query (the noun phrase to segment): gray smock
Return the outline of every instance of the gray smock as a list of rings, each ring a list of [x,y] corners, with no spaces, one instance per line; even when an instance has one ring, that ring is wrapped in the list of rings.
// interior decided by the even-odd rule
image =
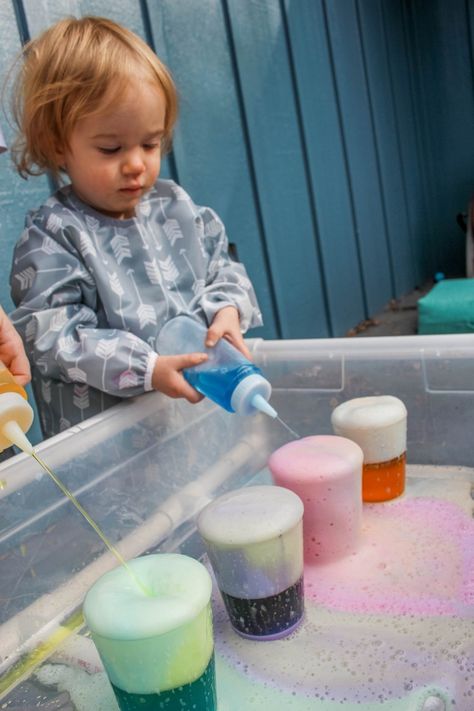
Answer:
[[[224,226],[213,210],[195,205],[187,193],[172,181],[160,180],[138,205],[134,218],[121,220],[105,216],[79,200],[70,187],[60,189],[38,209],[28,213],[25,229],[15,248],[10,282],[15,309],[10,316],[22,337],[32,365],[34,389],[44,434],[49,436],[104,410],[124,398],[136,396],[152,389],[152,375],[157,356],[156,339],[163,324],[180,313],[192,313],[209,325],[219,310],[230,304],[238,309],[242,331],[261,325],[262,319],[253,288],[243,265],[230,259]]]

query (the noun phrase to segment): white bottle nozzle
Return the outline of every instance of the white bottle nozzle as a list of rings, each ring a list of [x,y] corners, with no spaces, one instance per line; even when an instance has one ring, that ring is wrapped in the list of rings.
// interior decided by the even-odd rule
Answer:
[[[25,435],[32,423],[34,415],[33,410],[27,401],[18,392],[5,392],[0,395],[0,452],[14,444],[23,451],[29,454],[33,454],[33,447]]]
[[[5,438],[18,447],[19,449],[28,454],[33,454],[33,447],[19,425],[15,420],[10,420],[1,425],[1,432]]]
[[[254,408],[264,413],[273,418],[275,418],[278,416],[276,411],[261,394],[255,394],[252,399],[252,404]]]
[[[241,415],[249,415],[256,414],[256,410],[263,412],[273,418],[277,417],[277,413],[272,406],[268,403],[271,393],[271,384],[260,374],[255,373],[243,378],[238,384],[234,390],[231,400],[231,406],[235,412]]]

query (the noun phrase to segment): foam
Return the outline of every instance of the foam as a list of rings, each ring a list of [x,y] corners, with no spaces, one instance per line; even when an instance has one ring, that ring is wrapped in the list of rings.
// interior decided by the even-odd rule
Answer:
[[[220,546],[243,546],[275,538],[292,528],[301,520],[303,513],[303,504],[297,495],[285,488],[274,486],[250,486],[223,495],[206,506],[201,513],[198,520],[198,528],[204,539]]]
[[[84,604],[84,615],[110,680],[115,686],[129,693],[151,694],[173,689],[196,680],[205,672],[213,653],[213,640],[210,601],[212,582],[209,574],[202,564],[187,556],[175,554],[160,554],[138,558],[128,563],[140,580],[154,593],[147,597],[123,566],[111,571],[98,580],[87,595]]]
[[[363,449],[365,464],[386,462],[398,457],[406,451],[406,425],[407,411],[403,402],[397,398],[389,395],[356,398],[343,403],[336,407],[331,416],[331,421],[335,434],[346,437],[354,441]]]
[[[201,563],[189,557],[177,554],[157,554],[138,558],[128,562],[129,566],[146,588],[152,590],[153,596],[146,596],[129,574],[124,566],[120,566],[104,575],[95,583],[86,596],[83,609],[89,628],[104,637],[121,640],[140,639],[164,634],[185,624],[201,612],[209,600],[213,584],[207,571]]]
[[[41,684],[47,687],[55,687],[59,692],[68,693],[74,708],[78,711],[110,711],[117,708],[114,694],[106,676],[105,672],[90,674],[83,669],[71,668],[62,664],[47,664],[36,670],[35,676]]]
[[[303,504],[297,495],[285,488],[274,486],[250,486],[225,494],[209,504],[201,513],[198,520],[198,529],[206,544],[207,551],[221,591],[233,596],[246,599],[268,597],[279,593],[295,584],[303,574],[303,545],[302,528]]]
[[[424,711],[471,710],[474,691],[474,564],[474,524],[468,482],[457,479],[455,469],[421,467],[428,486],[434,484],[437,497],[412,498],[412,488],[404,499],[365,507],[362,541],[357,555],[323,566],[305,566],[305,621],[296,633],[271,645],[271,652],[241,639],[230,630],[223,607],[218,598],[215,603],[217,674],[221,698],[240,701],[234,708],[310,711],[319,710]],[[454,495],[456,488],[467,509],[442,499],[441,480],[447,495]]]
[[[303,529],[304,533],[304,555],[307,563],[318,563],[350,554],[357,550],[361,527],[362,513],[362,474],[363,452],[357,444],[346,438],[330,435],[307,437],[285,445],[272,454],[269,460],[269,467],[275,482],[292,490],[301,497],[304,505]]]

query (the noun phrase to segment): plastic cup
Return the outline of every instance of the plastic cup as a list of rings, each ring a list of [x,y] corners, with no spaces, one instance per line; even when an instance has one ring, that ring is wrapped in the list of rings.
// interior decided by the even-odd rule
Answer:
[[[88,592],[83,606],[85,618],[120,707],[122,711],[151,711],[151,709],[213,711],[217,708],[216,698],[211,607],[210,603],[212,583],[209,573],[201,563],[187,556],[175,554],[157,554],[134,559],[128,564],[139,581],[151,594],[145,593],[123,565],[101,577]]]
[[[361,448],[349,439],[330,435],[319,435],[304,438],[286,444],[274,452],[269,459],[269,468],[275,483],[293,490],[304,503],[304,517],[303,521],[305,562],[309,564],[325,564],[355,553],[359,545],[362,521],[362,472],[363,454]]]
[[[335,433],[348,438],[357,443],[362,449],[364,456],[362,482],[362,493],[364,502],[380,502],[390,500],[403,494],[405,488],[407,436],[407,411],[403,402],[394,396],[386,395],[358,398],[347,401],[336,407],[332,414],[331,421]]]
[[[244,637],[255,640],[269,640],[281,638],[292,632],[301,621],[304,610],[303,579],[303,550],[302,527],[303,505],[298,496],[287,489],[271,486],[252,486],[230,492],[218,498],[206,506],[198,518],[198,528],[205,542],[210,561],[231,623],[235,631]]]

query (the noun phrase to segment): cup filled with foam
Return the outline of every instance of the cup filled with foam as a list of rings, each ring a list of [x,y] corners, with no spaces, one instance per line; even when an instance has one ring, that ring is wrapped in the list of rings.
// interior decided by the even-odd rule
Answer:
[[[297,495],[285,488],[274,486],[251,486],[229,492],[217,498],[205,507],[198,518],[198,529],[205,543],[209,558],[232,626],[241,636],[255,640],[269,640],[282,638],[292,632],[302,620],[304,609],[303,580],[303,552],[302,529],[303,504]]]
[[[326,564],[357,552],[360,540],[362,520],[362,472],[363,454],[361,448],[349,439],[332,435],[317,435],[303,438],[283,445],[269,457],[269,466],[274,482],[278,485],[290,489],[300,497],[304,505],[303,531],[304,539],[304,557],[307,564]]]
[[[405,491],[405,480],[407,439],[407,411],[403,402],[394,396],[385,395],[358,398],[342,403],[334,409],[331,418],[332,426],[335,433],[351,439],[360,446],[364,454],[363,475],[363,501],[368,502],[382,502],[398,497]]]
[[[125,566],[120,566],[102,576],[87,593],[83,606],[84,616],[109,678],[120,709],[126,711],[160,708],[176,711],[189,708],[199,711],[215,711],[217,707],[215,685],[213,631],[210,605],[212,581],[207,569],[195,559],[180,554],[158,554],[138,558],[127,563],[133,577]]]

